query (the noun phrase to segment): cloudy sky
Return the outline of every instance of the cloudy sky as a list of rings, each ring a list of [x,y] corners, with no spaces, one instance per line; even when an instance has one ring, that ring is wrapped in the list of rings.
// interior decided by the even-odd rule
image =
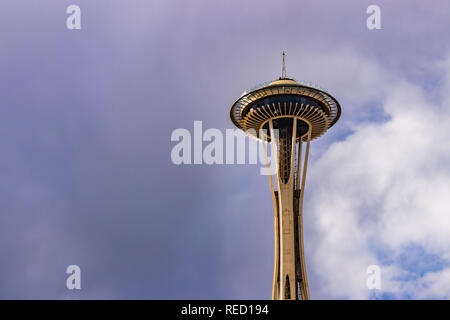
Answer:
[[[194,120],[202,120],[204,128],[232,129],[228,108],[245,89],[280,76],[280,51],[287,51],[287,74],[295,79],[315,82],[328,89],[342,104],[342,118],[328,133],[312,144],[305,199],[305,246],[311,295],[312,299],[450,299],[450,97],[449,1],[435,0],[432,6],[423,1],[324,1],[99,0],[1,0],[0,11],[0,299],[54,298],[59,299],[270,299],[273,265],[273,212],[268,182],[256,165],[174,165],[171,160],[171,133],[178,128],[193,129]],[[81,266],[82,290],[66,290],[66,267],[73,264]],[[82,30],[66,29],[66,8],[73,3],[81,6]],[[381,6],[381,30],[366,29],[366,8],[372,3]],[[381,267],[381,290],[368,290],[366,269],[372,264]]]

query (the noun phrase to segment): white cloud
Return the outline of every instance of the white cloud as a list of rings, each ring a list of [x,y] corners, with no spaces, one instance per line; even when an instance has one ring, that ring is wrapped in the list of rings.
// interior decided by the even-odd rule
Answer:
[[[444,99],[437,103],[423,89],[380,68],[374,63],[351,52],[351,59],[341,59],[366,70],[367,80],[359,77],[356,84],[348,77],[344,77],[340,88],[358,88],[353,106],[342,105],[344,112],[364,113],[362,104],[376,96],[389,120],[381,123],[353,123],[355,132],[342,141],[333,143],[311,167],[306,201],[308,220],[312,220],[314,239],[307,250],[310,255],[310,271],[317,284],[315,298],[369,298],[372,294],[366,287],[366,267],[374,263],[382,267],[382,292],[394,293],[398,297],[428,298],[439,297],[450,298],[450,268],[439,271],[417,270],[426,273],[421,277],[406,281],[405,277],[410,271],[404,270],[400,264],[400,254],[405,252],[405,246],[412,244],[421,247],[428,253],[437,255],[443,261],[450,261],[450,125],[450,100]],[[450,81],[450,59],[438,64],[445,72],[440,88],[443,98]],[[389,252],[396,258],[389,262],[383,261],[379,256]],[[352,95],[344,89],[344,95]],[[415,289],[420,286],[420,293]]]

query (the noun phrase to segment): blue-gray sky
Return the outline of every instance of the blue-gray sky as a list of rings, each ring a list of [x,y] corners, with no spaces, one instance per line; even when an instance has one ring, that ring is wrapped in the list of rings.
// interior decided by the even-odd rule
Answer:
[[[342,104],[342,119],[321,139],[313,143],[305,202],[306,255],[312,298],[450,298],[449,208],[450,100],[445,95],[450,88],[449,1],[437,0],[431,5],[423,1],[278,1],[68,0],[4,0],[0,2],[0,250],[0,298],[197,299],[265,299],[270,297],[273,257],[273,214],[268,182],[255,165],[174,165],[170,160],[172,130],[179,128],[192,130],[194,120],[202,120],[204,128],[232,129],[228,108],[242,92],[256,84],[280,76],[280,51],[287,51],[287,76],[318,83],[328,89]],[[67,265],[78,264],[82,271],[82,290],[68,291],[65,286]],[[371,291],[366,288],[366,266],[379,265],[382,271],[382,291]],[[78,4],[82,11],[82,30],[66,29],[66,8],[71,4]],[[381,6],[382,30],[368,30],[366,9],[371,3]]]

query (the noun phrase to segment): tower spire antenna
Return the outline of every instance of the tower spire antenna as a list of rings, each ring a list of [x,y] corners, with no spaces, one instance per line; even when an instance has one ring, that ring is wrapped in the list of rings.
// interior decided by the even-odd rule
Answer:
[[[282,78],[286,78],[286,70],[285,55],[285,51],[283,51],[282,54]]]

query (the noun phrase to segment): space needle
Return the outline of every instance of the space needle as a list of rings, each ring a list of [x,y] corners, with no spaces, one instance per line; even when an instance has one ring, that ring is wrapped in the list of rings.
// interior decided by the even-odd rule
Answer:
[[[286,76],[285,52],[283,53],[282,76],[274,81],[265,83],[242,94],[232,106],[230,112],[231,119],[237,127],[253,137],[264,141],[263,146],[267,157],[266,140],[270,145],[276,165],[276,174],[269,177],[274,209],[274,266],[272,290],[272,300],[306,300],[310,298],[305,261],[303,233],[303,202],[310,145],[311,140],[318,138],[337,122],[341,113],[341,108],[337,100],[324,89],[309,83],[298,82]]]

